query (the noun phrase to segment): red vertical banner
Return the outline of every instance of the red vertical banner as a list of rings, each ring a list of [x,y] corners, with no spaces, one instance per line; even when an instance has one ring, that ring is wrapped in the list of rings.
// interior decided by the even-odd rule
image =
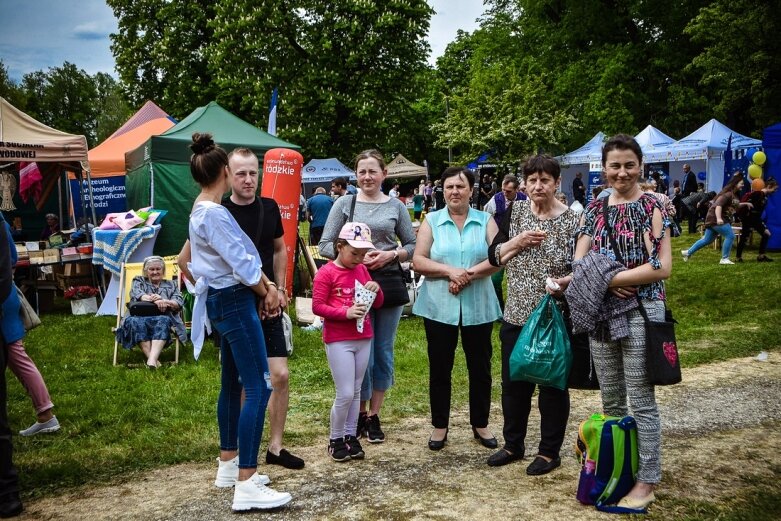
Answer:
[[[299,199],[301,187],[301,169],[303,165],[303,158],[301,154],[294,150],[282,148],[274,148],[264,154],[261,196],[274,199],[277,203],[280,210],[284,232],[284,239],[288,258],[286,279],[287,293],[292,296],[293,284],[294,259],[298,230],[298,221]]]

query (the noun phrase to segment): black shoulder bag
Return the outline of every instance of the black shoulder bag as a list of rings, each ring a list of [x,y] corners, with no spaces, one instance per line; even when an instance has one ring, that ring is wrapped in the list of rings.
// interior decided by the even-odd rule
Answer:
[[[397,259],[376,270],[370,272],[372,279],[381,287],[384,298],[382,308],[388,308],[402,306],[409,303],[409,293],[404,278],[404,274],[399,261]],[[357,199],[357,195],[352,197],[348,221],[352,221]]]
[[[637,297],[639,310],[645,321],[646,341],[646,373],[648,381],[651,385],[671,385],[681,382],[682,377],[674,326],[676,322],[670,309],[665,306],[665,321],[651,321],[638,295]],[[608,202],[606,198],[603,204],[603,215],[611,246],[617,259],[623,264],[625,264],[613,236],[613,231],[608,218]]]

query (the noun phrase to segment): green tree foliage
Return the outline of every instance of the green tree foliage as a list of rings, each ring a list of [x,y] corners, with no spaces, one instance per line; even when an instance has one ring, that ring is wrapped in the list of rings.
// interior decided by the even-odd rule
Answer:
[[[208,46],[212,42],[213,31],[207,22],[214,18],[218,2],[210,0],[106,0],[118,20],[118,33],[112,35],[112,50],[126,97],[132,106],[140,106],[147,100],[153,100],[175,117],[181,119],[197,107],[206,104],[215,98],[216,92],[208,66],[207,58]],[[249,38],[257,34],[258,26],[245,34]]]
[[[7,68],[0,59],[0,97],[3,97],[13,105],[18,106],[23,103],[24,97],[20,86],[9,77]]]
[[[0,94],[18,108],[43,123],[61,131],[83,135],[87,138],[89,147],[93,147],[111,134],[129,118],[132,112],[124,100],[119,83],[108,74],[101,73],[91,76],[67,61],[60,67],[53,67],[46,72],[38,70],[24,75],[20,84],[16,84],[7,77],[5,65],[0,61]]]
[[[279,86],[280,102],[278,119],[280,135],[303,145],[307,154],[314,156],[334,155],[348,159],[361,149],[369,147],[409,152],[422,140],[412,133],[418,114],[414,105],[423,87],[421,82],[428,46],[425,41],[431,10],[424,0],[396,0],[384,2],[369,0],[330,1],[312,0],[269,2],[259,5],[251,0],[220,2],[212,25],[215,35],[208,57],[221,102],[257,122],[266,122],[270,92]],[[417,129],[427,132],[426,124]]]
[[[702,52],[694,58],[687,70],[700,75],[700,83],[712,101],[712,111],[732,128],[758,135],[764,127],[777,122],[781,114],[781,40],[778,33],[781,26],[781,10],[771,2],[759,2],[752,0],[717,0],[702,10],[688,25],[685,32],[696,42],[703,46]]]
[[[91,76],[71,63],[66,62],[60,67],[53,67],[46,73],[41,71],[25,74],[22,81],[26,97],[25,109],[29,114],[45,124],[62,131],[86,136],[90,146],[96,145],[96,122],[98,108],[95,103],[97,96],[97,89]]]

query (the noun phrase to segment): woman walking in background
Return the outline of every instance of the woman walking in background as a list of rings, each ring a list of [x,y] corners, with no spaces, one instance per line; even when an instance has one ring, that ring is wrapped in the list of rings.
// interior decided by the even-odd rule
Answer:
[[[719,235],[723,238],[721,259],[719,263],[725,265],[734,264],[729,257],[734,238],[734,233],[731,222],[732,217],[739,206],[750,206],[750,203],[740,203],[738,196],[744,185],[743,174],[738,171],[717,195],[710,205],[705,220],[705,231],[703,237],[687,249],[681,251],[684,261],[688,261],[698,250],[714,242]]]

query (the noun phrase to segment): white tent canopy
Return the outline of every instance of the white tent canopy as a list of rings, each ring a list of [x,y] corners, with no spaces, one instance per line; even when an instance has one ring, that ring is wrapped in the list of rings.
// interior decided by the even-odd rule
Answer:
[[[338,177],[343,177],[349,180],[356,180],[355,173],[336,158],[328,158],[326,159],[311,159],[302,169],[302,183],[306,184],[311,183],[320,183],[329,182]]]
[[[697,162],[702,161],[706,175],[706,191],[717,191],[722,188],[724,180],[724,160],[723,155],[727,147],[728,139],[732,136],[731,145],[732,149],[761,146],[761,140],[742,135],[733,131],[715,119],[711,120],[689,135],[671,144],[661,147],[654,151],[647,154],[643,161],[649,163],[660,162],[681,163],[681,165],[670,165],[671,179],[682,179],[682,163],[690,163],[693,170],[698,171],[699,165],[695,166]]]
[[[675,139],[667,135],[652,125],[649,125],[634,137],[635,139],[640,146],[645,156],[675,142]]]
[[[604,132],[597,132],[589,141],[579,148],[574,151],[563,155],[556,158],[563,167],[578,164],[586,164],[597,161],[601,161],[601,154],[602,146],[606,138]]]
[[[402,154],[398,154],[387,166],[388,174],[386,178],[417,177],[425,177],[428,173],[426,168],[415,164],[405,158]]]

